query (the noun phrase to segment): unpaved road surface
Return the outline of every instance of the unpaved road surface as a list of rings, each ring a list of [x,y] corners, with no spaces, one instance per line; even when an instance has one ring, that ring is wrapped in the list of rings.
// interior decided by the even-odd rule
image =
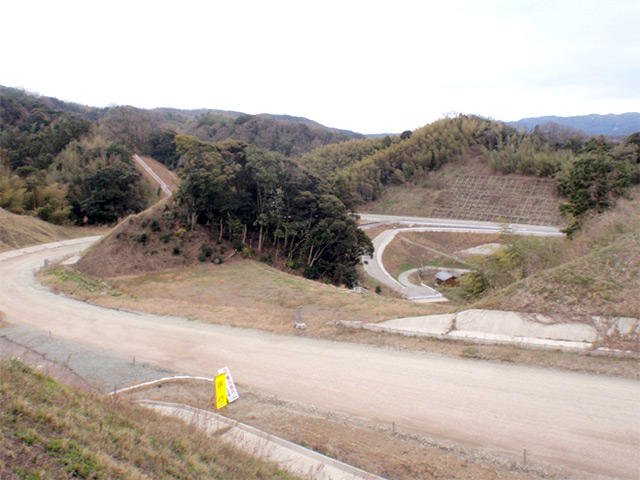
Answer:
[[[635,480],[640,474],[640,383],[632,380],[441,357],[422,353],[394,351],[358,345],[275,335],[257,331],[205,324],[184,319],[108,310],[54,295],[34,282],[33,272],[45,259],[78,251],[76,245],[27,255],[0,262],[0,307],[9,322],[28,324],[59,337],[102,348],[120,355],[127,355],[177,372],[211,376],[220,366],[229,365],[236,381],[278,396],[390,425],[394,421],[396,429],[485,448],[520,460],[526,447],[529,460],[563,465],[580,471]]]

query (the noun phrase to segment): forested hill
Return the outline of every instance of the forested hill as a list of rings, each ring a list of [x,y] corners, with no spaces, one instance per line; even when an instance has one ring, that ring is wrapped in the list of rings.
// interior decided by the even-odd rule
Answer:
[[[187,122],[181,129],[182,133],[194,136],[200,140],[216,142],[231,138],[243,141],[293,158],[324,145],[340,142],[354,138],[363,138],[363,136],[352,132],[346,132],[328,128],[310,121],[302,121],[294,117],[263,115],[240,115],[235,117],[208,111]]]
[[[121,143],[134,150],[147,154],[150,138],[168,131],[194,136],[200,140],[214,142],[234,138],[291,157],[297,157],[320,146],[356,138],[364,138],[362,134],[327,127],[306,118],[271,114],[248,115],[241,112],[206,109],[188,110],[169,108],[160,108],[149,110],[126,106],[103,108],[90,107],[63,101],[56,98],[34,95],[19,89],[0,86],[0,98],[21,98],[23,103],[37,102],[50,110],[74,116],[101,125],[111,140]]]
[[[111,223],[126,214],[139,211],[154,202],[158,195],[154,187],[141,177],[132,159],[133,152],[152,156],[172,168],[177,167],[179,156],[176,151],[174,140],[177,134],[187,134],[205,141],[240,140],[288,157],[294,157],[324,144],[346,140],[359,135],[331,129],[302,118],[264,115],[252,116],[236,112],[217,112],[206,110],[187,111],[172,109],[146,110],[131,107],[93,108],[29,93],[20,89],[0,87],[0,206],[14,213],[34,215],[52,223]]]
[[[628,135],[640,131],[640,112],[629,112],[631,113],[602,115],[594,114],[579,116],[562,117],[556,116],[549,116],[526,118],[513,122],[506,122],[507,124],[518,128],[522,128],[529,132],[533,130],[536,126],[543,127],[548,124],[554,124],[575,129],[589,135]]]
[[[472,158],[483,163],[496,174],[513,174],[530,175],[554,179],[559,194],[567,198],[562,209],[572,221],[570,231],[579,228],[582,217],[594,210],[599,213],[615,203],[615,198],[625,194],[626,187],[640,182],[640,133],[636,133],[615,143],[610,143],[602,137],[589,139],[553,130],[539,129],[530,134],[519,131],[502,123],[475,116],[460,115],[437,121],[413,132],[405,132],[399,136],[360,140],[325,146],[303,156],[300,161],[305,167],[333,183],[334,189],[348,207],[354,209],[359,205],[381,198],[387,186],[409,184],[422,185],[429,174],[448,163],[453,164]]]
[[[552,176],[571,155],[569,148],[579,148],[571,138],[569,144],[553,145],[541,135],[526,135],[501,123],[474,116],[460,115],[456,117],[442,119],[412,132],[405,132],[400,136],[358,140],[323,147],[303,156],[300,161],[309,169],[333,181],[345,202],[352,205],[378,199],[387,185],[400,185],[422,178],[443,165],[468,157],[478,157],[490,164],[494,171],[504,173],[516,173],[546,176]]]

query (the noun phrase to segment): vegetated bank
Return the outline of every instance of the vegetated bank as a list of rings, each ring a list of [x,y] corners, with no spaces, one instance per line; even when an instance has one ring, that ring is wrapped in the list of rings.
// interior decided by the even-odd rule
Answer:
[[[591,322],[591,316],[615,318],[622,317],[640,318],[640,299],[637,293],[640,289],[640,192],[637,188],[629,192],[633,199],[619,199],[615,208],[599,215],[593,213],[585,220],[583,229],[575,234],[573,239],[561,241],[552,249],[541,247],[524,249],[514,245],[506,249],[500,257],[488,257],[484,262],[485,266],[494,263],[510,263],[512,268],[505,268],[512,276],[511,285],[501,285],[506,288],[490,288],[490,268],[480,267],[472,280],[480,289],[479,294],[485,297],[474,305],[480,308],[491,308],[556,315],[568,319]],[[537,257],[547,261],[542,263],[542,268],[528,268],[527,257],[531,257],[533,252],[538,252]]]
[[[170,479],[176,478],[279,479],[295,478],[271,464],[261,461],[206,435],[194,427],[176,419],[168,418],[116,398],[104,399],[94,395],[81,393],[61,384],[13,358],[0,362],[0,474],[3,479],[44,478],[133,479],[147,478]]]

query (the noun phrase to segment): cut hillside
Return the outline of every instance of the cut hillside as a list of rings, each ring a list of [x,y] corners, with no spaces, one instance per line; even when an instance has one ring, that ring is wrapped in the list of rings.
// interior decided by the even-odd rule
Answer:
[[[76,391],[13,359],[0,363],[0,476],[4,480],[70,478],[103,479],[180,479],[211,478],[235,480],[256,479],[291,479],[295,478],[273,465],[259,460],[235,449],[179,420],[167,417],[118,399],[104,399]]]
[[[589,220],[573,240],[568,240],[563,256],[565,262],[554,268],[542,271],[491,295],[477,302],[473,307],[547,314],[556,317],[591,323],[593,315],[611,318],[624,317],[640,318],[640,220],[640,198],[635,188],[635,200],[620,200],[616,208]]]
[[[379,199],[361,206],[360,210],[369,213],[483,221],[503,221],[520,224],[561,226],[566,223],[560,213],[561,198],[557,195],[553,179],[513,174],[507,175],[493,173],[490,167],[481,157],[472,155],[456,162],[445,165],[422,180],[387,187]]]
[[[148,156],[142,156],[141,158],[146,165],[153,170],[153,171],[167,186],[172,192],[178,188],[179,184],[179,179],[175,173],[162,163]],[[151,184],[153,187],[157,187],[158,192],[158,196],[165,198],[167,196],[158,186],[157,180],[146,170],[140,164],[136,163],[142,173]]]
[[[84,236],[95,235],[96,229],[89,230],[81,228],[73,228],[54,225],[43,221],[37,218],[30,216],[14,214],[0,208],[0,251],[4,251],[45,243]]]

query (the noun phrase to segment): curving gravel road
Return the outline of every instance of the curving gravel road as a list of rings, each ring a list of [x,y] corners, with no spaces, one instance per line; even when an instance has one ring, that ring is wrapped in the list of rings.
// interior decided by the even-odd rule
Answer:
[[[34,281],[33,272],[47,258],[74,253],[80,246],[66,246],[53,250],[32,253],[0,262],[0,307],[9,322],[28,325],[60,338],[128,357],[176,372],[210,376],[222,366],[228,365],[238,383],[252,386],[281,397],[389,424],[395,421],[396,429],[481,447],[519,460],[525,447],[531,462],[546,462],[579,470],[578,478],[588,478],[589,474],[600,474],[616,478],[637,479],[640,472],[640,383],[630,380],[436,356],[422,353],[394,351],[353,344],[274,335],[263,332],[201,323],[173,317],[164,317],[104,309],[52,294]]]

